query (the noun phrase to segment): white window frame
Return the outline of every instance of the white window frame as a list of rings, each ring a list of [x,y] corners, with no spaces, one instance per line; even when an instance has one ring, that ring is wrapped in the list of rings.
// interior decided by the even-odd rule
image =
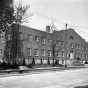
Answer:
[[[32,56],[32,49],[31,48],[27,48],[27,52],[28,56]]]
[[[40,50],[36,49],[34,51],[34,56],[39,56],[39,51]]]
[[[43,38],[42,40],[42,44],[46,44],[46,38]]]
[[[52,55],[52,51],[50,50],[48,50],[48,57],[51,57]]]
[[[58,52],[60,51],[57,52],[57,57],[64,57],[64,52],[62,51]]]

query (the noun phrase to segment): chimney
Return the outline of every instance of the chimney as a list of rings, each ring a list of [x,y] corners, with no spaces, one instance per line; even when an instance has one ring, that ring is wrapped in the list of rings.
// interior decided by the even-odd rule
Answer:
[[[46,32],[49,33],[51,32],[51,29],[49,25],[47,25],[46,28]]]

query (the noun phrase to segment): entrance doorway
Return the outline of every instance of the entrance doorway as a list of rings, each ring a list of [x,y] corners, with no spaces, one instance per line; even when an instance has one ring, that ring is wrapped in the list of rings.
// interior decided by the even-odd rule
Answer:
[[[70,60],[73,60],[74,58],[74,54],[73,50],[71,50],[69,56]]]

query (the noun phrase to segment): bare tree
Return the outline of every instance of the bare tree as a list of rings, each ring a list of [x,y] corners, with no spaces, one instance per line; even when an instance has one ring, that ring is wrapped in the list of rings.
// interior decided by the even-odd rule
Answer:
[[[17,37],[15,43],[16,41],[16,45],[14,45],[17,51],[16,52],[16,56],[18,57],[16,57],[18,60],[21,59],[20,62],[21,66],[23,64],[24,66],[25,62],[25,59],[23,55],[22,48],[22,42],[20,40],[20,36],[21,24],[25,22],[27,18],[32,16],[30,13],[28,17],[27,14],[26,14],[28,9],[30,8],[30,5],[23,6],[21,1],[20,3],[19,1],[18,6],[15,6],[14,9],[15,22],[18,28],[16,30],[17,33],[16,34]]]
[[[16,5],[14,7],[14,13],[15,19],[15,23],[20,24],[24,23],[28,17],[31,17],[32,16],[31,12],[27,17],[27,13],[26,15],[28,9],[30,8],[30,5],[23,5],[21,1]]]
[[[6,31],[10,30],[9,29],[10,24],[12,24],[14,19],[13,12],[14,14],[14,10],[13,7],[9,6],[12,4],[12,0],[0,0],[0,33],[1,35],[4,31],[5,35],[5,40],[6,38]],[[3,58],[3,60],[4,60],[4,59]]]
[[[24,60],[23,59],[23,55],[21,51],[22,44],[20,40],[20,31],[21,25],[24,21],[25,23],[26,18],[29,18],[25,16],[27,15],[25,15],[27,11],[30,7],[31,6],[23,6],[21,2],[19,2],[18,6],[13,7],[13,6],[9,8],[9,11],[7,9],[7,13],[9,12],[8,17],[7,14],[6,14],[5,13],[4,19],[8,19],[7,20],[5,24],[4,22],[6,21],[2,21],[3,19],[0,21],[2,22],[2,26],[0,27],[5,27],[1,29],[5,29],[4,30],[6,34],[6,43],[4,55],[4,58],[7,63],[13,64],[17,64],[19,60],[20,57],[22,63]],[[29,15],[29,17],[31,16],[33,15]],[[10,39],[8,39],[9,37],[10,35]],[[6,10],[5,11],[6,13]],[[7,29],[9,30],[6,30]]]

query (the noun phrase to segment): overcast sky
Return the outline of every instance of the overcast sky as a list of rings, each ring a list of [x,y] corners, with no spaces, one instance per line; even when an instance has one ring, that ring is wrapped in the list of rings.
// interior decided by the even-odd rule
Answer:
[[[88,41],[88,30],[87,32],[88,28],[88,0],[22,0],[24,4],[25,4],[29,5],[29,3],[31,7],[30,9],[33,14],[33,15],[29,20],[29,22],[25,24],[25,25],[40,29],[41,30],[45,30],[45,26],[48,24],[52,23],[52,22],[57,26],[57,30],[60,30],[66,27],[65,26],[66,22],[68,25],[68,27],[76,28],[74,29],[84,38]],[[18,2],[18,0],[14,0],[17,2]]]

